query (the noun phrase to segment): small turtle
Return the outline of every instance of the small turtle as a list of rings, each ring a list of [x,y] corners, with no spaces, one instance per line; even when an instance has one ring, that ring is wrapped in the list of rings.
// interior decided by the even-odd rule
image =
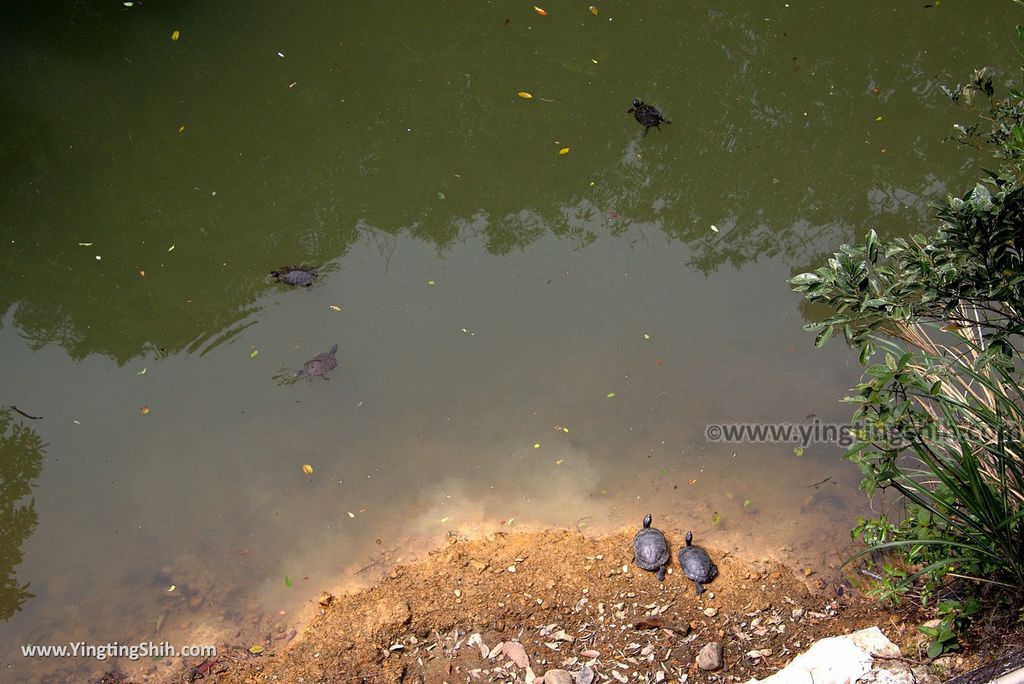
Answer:
[[[271,277],[279,281],[292,286],[297,286],[310,287],[318,276],[318,270],[314,267],[301,267],[303,266],[290,267],[286,266],[274,271],[270,272]]]
[[[660,111],[653,106],[642,102],[637,97],[632,100],[633,106],[626,113],[633,113],[635,118],[640,124],[644,126],[644,136],[652,127],[660,129],[660,124],[663,123],[671,124],[672,122],[664,118]]]
[[[306,362],[301,370],[297,371],[296,375],[304,376],[306,380],[311,381],[316,377],[321,377],[325,380],[329,380],[326,374],[337,366],[335,356],[337,349],[337,344],[334,344],[328,352],[319,354],[312,359]]]
[[[666,568],[671,556],[667,540],[663,533],[659,530],[651,527],[652,517],[649,513],[643,520],[643,528],[637,532],[633,540],[634,558],[637,565],[644,570],[655,572],[659,581],[663,581],[665,576]]]
[[[694,581],[697,595],[701,595],[705,590],[703,584],[711,582],[718,575],[718,569],[704,549],[699,546],[692,546],[692,532],[688,531],[685,538],[686,546],[678,550],[678,561],[686,577]]]

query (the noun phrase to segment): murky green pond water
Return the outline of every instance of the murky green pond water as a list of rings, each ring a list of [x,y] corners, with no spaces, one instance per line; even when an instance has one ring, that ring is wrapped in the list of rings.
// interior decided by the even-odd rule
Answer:
[[[21,645],[158,641],[211,644],[292,617],[322,589],[372,580],[387,563],[442,542],[446,533],[481,534],[502,524],[576,526],[594,532],[637,523],[648,510],[667,529],[690,530],[709,546],[824,568],[847,543],[851,520],[867,507],[838,445],[813,445],[799,458],[790,444],[708,444],[709,423],[845,421],[849,411],[835,401],[858,376],[857,361],[838,344],[815,352],[801,326],[810,315],[784,281],[871,226],[884,234],[928,229],[931,201],[972,181],[982,160],[944,140],[963,116],[937,90],[985,63],[1014,68],[1013,23],[1020,19],[1011,2],[852,3],[796,2],[636,2],[551,4],[546,18],[514,3],[119,3],[4,3],[1,13],[0,264],[0,400],[41,420],[8,411],[0,474],[0,605],[3,681],[51,681],[130,664],[21,657]],[[293,382],[287,374],[336,343],[338,366],[327,381]],[[322,267],[313,287],[292,289],[273,283],[267,272],[289,263]],[[674,122],[646,135],[626,111],[633,96],[654,103]]]

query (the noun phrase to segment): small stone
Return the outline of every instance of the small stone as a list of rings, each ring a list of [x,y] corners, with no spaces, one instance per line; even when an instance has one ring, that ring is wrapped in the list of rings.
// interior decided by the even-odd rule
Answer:
[[[324,591],[320,596],[318,600],[319,605],[323,607],[328,607],[334,601],[335,597],[331,593]]]
[[[709,618],[714,618],[719,612],[717,608],[712,607],[708,607],[703,610],[704,615]]]
[[[454,595],[456,598],[460,598],[462,595],[462,591],[458,589],[454,590]]]
[[[590,667],[584,666],[576,675],[575,684],[592,684],[595,678],[595,673]]]
[[[479,560],[471,559],[468,563],[479,572],[481,572],[487,568],[488,564]]]
[[[507,567],[507,572],[512,573],[518,572],[517,571],[517,569],[515,565],[510,565],[512,566]]]
[[[707,592],[707,598],[710,599],[714,599],[715,597],[715,593],[713,592]]]
[[[591,650],[585,650],[580,653],[580,656],[584,658],[591,659],[600,657],[600,653],[598,651],[590,649]]]
[[[702,648],[697,657],[696,663],[699,669],[706,671],[713,671],[718,669],[722,666],[723,650],[721,643],[717,642],[710,642]]]
[[[797,620],[801,619],[805,613],[805,609],[801,607],[798,607],[793,609],[791,613],[792,619]]]
[[[544,684],[574,684],[574,680],[571,674],[567,671],[563,669],[552,669],[546,671],[543,676]]]

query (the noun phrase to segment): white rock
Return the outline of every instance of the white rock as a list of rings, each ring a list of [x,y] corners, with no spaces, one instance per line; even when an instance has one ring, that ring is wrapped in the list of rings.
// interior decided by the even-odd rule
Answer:
[[[882,684],[911,684],[915,682],[923,683],[930,680],[920,672],[911,673],[903,663],[887,660],[880,660],[876,664],[873,657],[898,658],[901,654],[899,648],[885,637],[878,627],[872,627],[847,635],[823,639],[813,644],[809,649],[792,660],[785,668],[762,680],[752,679],[747,684],[826,684],[867,680]],[[871,677],[865,677],[871,671]]]

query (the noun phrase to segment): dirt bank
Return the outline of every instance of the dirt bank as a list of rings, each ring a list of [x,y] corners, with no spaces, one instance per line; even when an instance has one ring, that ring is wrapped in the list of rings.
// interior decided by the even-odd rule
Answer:
[[[890,612],[866,598],[839,575],[798,573],[772,562],[737,558],[708,547],[720,573],[700,598],[674,561],[664,583],[632,565],[630,529],[599,539],[568,531],[495,533],[474,541],[450,538],[447,546],[416,562],[397,567],[372,588],[351,595],[311,597],[309,616],[301,624],[276,626],[254,643],[224,644],[217,659],[188,661],[177,666],[177,681],[204,680],[236,684],[262,682],[406,682],[530,681],[533,677],[562,681],[549,671],[562,668],[576,674],[586,666],[598,681],[677,681],[686,675],[691,682],[741,680],[769,675],[818,638],[877,624],[896,643],[906,648],[923,616],[905,612]],[[711,641],[721,643],[723,665],[712,673],[695,666],[700,650]],[[682,541],[680,534],[668,532],[674,551]]]

